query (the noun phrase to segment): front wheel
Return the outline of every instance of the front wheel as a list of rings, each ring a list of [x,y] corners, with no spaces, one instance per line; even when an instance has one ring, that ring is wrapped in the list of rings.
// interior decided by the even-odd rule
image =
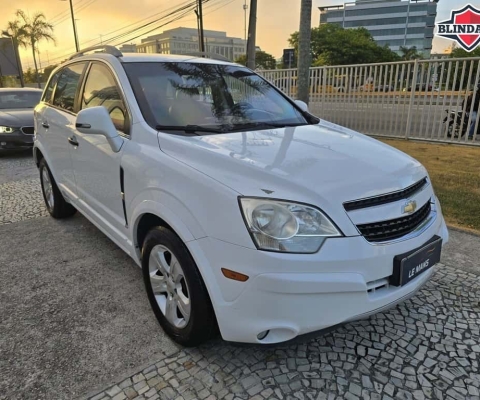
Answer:
[[[44,158],[40,161],[39,168],[42,192],[46,207],[48,211],[53,218],[60,219],[70,217],[76,213],[76,209],[70,204],[66,202],[57,185]]]
[[[216,319],[206,287],[194,261],[185,245],[177,235],[170,230],[163,227],[156,227],[150,231],[145,239],[142,251],[142,265],[144,281],[148,297],[152,308],[160,324],[166,333],[179,344],[186,346],[195,346],[209,339],[217,329]]]

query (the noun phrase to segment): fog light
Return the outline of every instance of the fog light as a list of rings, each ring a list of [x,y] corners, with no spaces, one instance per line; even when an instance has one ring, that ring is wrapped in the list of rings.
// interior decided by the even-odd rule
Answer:
[[[265,330],[267,331],[264,331],[258,334],[257,337],[258,340],[262,340],[266,338],[270,331],[269,330]]]

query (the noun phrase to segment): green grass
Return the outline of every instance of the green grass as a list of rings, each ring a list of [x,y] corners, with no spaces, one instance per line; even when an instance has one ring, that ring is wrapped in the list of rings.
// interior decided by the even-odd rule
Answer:
[[[392,140],[382,140],[388,144],[410,155],[420,161],[427,169],[431,178],[436,194],[440,200],[445,218],[448,225],[480,233],[480,148],[419,142],[414,141]]]

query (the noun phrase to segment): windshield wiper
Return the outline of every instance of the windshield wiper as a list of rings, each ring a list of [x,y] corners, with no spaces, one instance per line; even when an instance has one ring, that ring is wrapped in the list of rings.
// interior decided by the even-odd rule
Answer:
[[[197,125],[176,126],[162,125],[156,125],[155,129],[159,130],[163,130],[180,131],[191,134],[196,134],[197,132],[214,133],[224,133],[224,130],[219,128],[211,128],[203,126]]]
[[[252,129],[252,128],[263,129],[267,129],[272,128],[277,129],[291,127],[302,126],[307,124],[302,123],[298,123],[290,124],[286,123],[264,122],[250,122],[252,123],[239,124],[235,124],[231,125],[229,130]]]

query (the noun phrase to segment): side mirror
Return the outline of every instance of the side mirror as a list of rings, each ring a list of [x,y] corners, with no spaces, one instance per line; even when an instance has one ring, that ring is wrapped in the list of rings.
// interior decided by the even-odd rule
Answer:
[[[102,106],[91,107],[80,111],[77,116],[75,126],[78,131],[85,134],[92,134],[104,136],[110,145],[112,151],[116,153],[119,152],[124,142],[122,138],[119,135],[114,125],[106,108]]]
[[[303,111],[305,112],[309,112],[309,110],[308,105],[304,102],[300,100],[295,100],[295,104]]]

